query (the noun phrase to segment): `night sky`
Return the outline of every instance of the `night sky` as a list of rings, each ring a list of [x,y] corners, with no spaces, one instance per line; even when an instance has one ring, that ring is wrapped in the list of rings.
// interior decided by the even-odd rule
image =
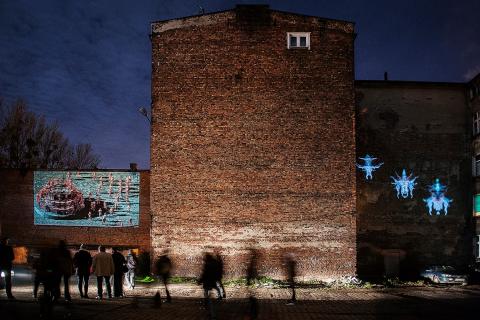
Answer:
[[[149,38],[150,22],[198,14],[200,5],[206,13],[234,8],[236,3],[255,3],[251,1],[100,1],[46,1],[0,0],[0,96],[7,105],[19,98],[24,99],[32,111],[46,116],[49,121],[57,121],[65,135],[74,143],[91,143],[95,152],[102,156],[101,168],[128,168],[130,162],[137,162],[140,168],[149,168],[149,123],[137,110],[141,106],[150,107],[151,48]],[[383,79],[383,71],[388,71],[390,80],[465,82],[480,72],[480,0],[460,1],[433,0],[385,1],[338,0],[334,1],[296,1],[266,1],[273,9],[330,18],[352,21],[356,23],[355,59],[356,79]]]

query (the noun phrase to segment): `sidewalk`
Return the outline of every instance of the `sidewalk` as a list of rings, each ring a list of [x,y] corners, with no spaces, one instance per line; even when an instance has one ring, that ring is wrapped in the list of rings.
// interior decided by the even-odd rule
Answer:
[[[285,305],[291,293],[286,289],[275,289],[263,288],[255,290],[254,293],[258,300],[258,319],[436,319],[472,319],[473,314],[478,313],[480,298],[480,287],[476,286],[466,287],[418,287],[387,289],[297,289],[298,302],[294,305]],[[152,320],[157,319],[209,319],[209,312],[202,305],[202,289],[194,285],[171,285],[170,289],[173,296],[173,302],[155,305],[153,298],[155,288],[140,288],[131,292],[127,291],[127,298],[110,300],[80,299],[75,288],[72,285],[73,303],[59,302],[54,308],[53,319],[86,319],[90,320],[103,319],[115,320],[130,319]],[[40,306],[32,297],[27,287],[14,290],[17,300],[13,301],[6,301],[3,291],[0,296],[0,314],[2,320],[25,319],[39,319]],[[242,286],[234,288],[226,288],[228,298],[223,301],[214,301],[213,308],[218,319],[250,319],[251,309],[248,290]]]

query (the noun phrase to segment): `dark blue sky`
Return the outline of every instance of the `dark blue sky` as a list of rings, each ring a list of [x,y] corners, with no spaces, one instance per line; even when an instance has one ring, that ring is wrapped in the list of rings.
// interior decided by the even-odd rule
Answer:
[[[208,12],[230,9],[238,3],[255,3],[251,1],[100,1],[0,0],[0,95],[7,104],[19,98],[26,100],[31,110],[46,116],[49,121],[57,121],[65,135],[74,143],[84,142],[92,144],[96,153],[102,156],[102,168],[127,168],[130,162],[137,162],[140,168],[149,168],[149,124],[137,111],[139,106],[150,106],[150,67],[151,63],[149,31],[151,21],[160,20],[197,14],[201,5]],[[441,0],[373,1],[362,0],[308,1],[264,1],[274,9],[330,18],[342,19],[356,22],[356,79],[383,79],[383,71],[388,71],[391,80],[466,82],[480,71],[480,0],[452,1]]]

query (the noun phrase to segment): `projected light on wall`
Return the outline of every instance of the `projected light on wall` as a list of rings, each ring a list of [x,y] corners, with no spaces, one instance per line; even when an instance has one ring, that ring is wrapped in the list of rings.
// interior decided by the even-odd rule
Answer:
[[[394,182],[392,182],[397,193],[397,198],[400,198],[401,195],[403,198],[407,198],[410,194],[410,198],[413,198],[413,191],[417,183],[414,181],[419,177],[413,177],[413,173],[407,176],[405,168],[404,170],[403,168],[402,175],[400,176],[396,173],[397,178],[391,176]]]
[[[364,161],[364,164],[358,164],[357,162],[356,166],[364,172],[366,180],[370,180],[373,179],[372,173],[383,165],[383,163],[381,163],[374,165],[373,162],[378,159],[371,156],[367,154],[365,157],[359,159]]]
[[[82,172],[34,171],[34,225],[41,225],[108,227],[131,227],[139,225],[139,204],[140,178],[138,172]]]
[[[432,210],[435,210],[436,215],[440,215],[441,211],[443,210],[445,215],[447,215],[450,204],[453,200],[445,196],[446,186],[441,184],[438,178],[435,181],[435,183],[429,186],[430,197],[424,200],[429,211],[429,215],[432,215]]]

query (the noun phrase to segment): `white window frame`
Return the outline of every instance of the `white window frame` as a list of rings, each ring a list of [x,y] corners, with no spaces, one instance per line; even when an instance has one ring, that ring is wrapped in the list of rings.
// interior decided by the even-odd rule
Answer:
[[[287,48],[290,49],[306,49],[310,50],[310,32],[288,32],[287,35]],[[297,40],[297,46],[290,46],[290,39],[291,37],[295,37]],[[300,42],[300,37],[305,37],[306,39],[306,46],[299,46]]]
[[[479,134],[480,134],[480,112],[474,112],[473,115],[472,119],[473,131],[473,135],[475,136]]]

